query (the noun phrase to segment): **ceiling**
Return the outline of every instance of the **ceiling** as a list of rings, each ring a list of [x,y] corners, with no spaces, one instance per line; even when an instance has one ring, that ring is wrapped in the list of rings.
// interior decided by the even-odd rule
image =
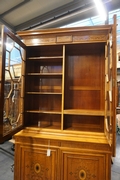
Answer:
[[[18,31],[26,30],[39,29],[53,28],[65,26],[70,24],[71,28],[72,27],[74,22],[80,22],[76,24],[78,25],[76,26],[90,25],[98,25],[101,23],[97,20],[96,19],[97,23],[93,23],[93,18],[98,15],[95,5],[93,0],[16,0],[0,0],[0,33],[1,31],[1,25],[3,24],[13,31],[15,33]],[[102,0],[103,2],[108,15],[110,14],[108,13],[117,9],[119,10],[119,15],[117,19],[118,24],[117,29],[117,52],[120,52],[120,0]],[[85,23],[84,19],[85,20],[86,20],[89,19],[89,24]],[[108,18],[106,22],[107,23],[111,23]]]
[[[85,19],[97,15],[97,13],[93,0],[16,0],[0,0],[0,23],[5,25],[9,28],[14,32],[31,29],[39,28],[50,28],[59,27],[76,21]],[[107,11],[107,12],[120,8],[120,0],[103,0],[103,2]]]

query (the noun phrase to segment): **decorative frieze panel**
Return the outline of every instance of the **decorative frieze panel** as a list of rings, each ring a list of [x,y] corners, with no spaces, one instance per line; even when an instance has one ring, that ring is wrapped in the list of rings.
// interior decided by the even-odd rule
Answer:
[[[57,36],[57,41],[58,43],[63,42],[72,42],[72,35],[68,35],[70,36]]]
[[[102,42],[106,41],[107,38],[106,35],[76,35],[78,36],[73,36],[73,42],[85,42],[83,43],[88,42],[101,42],[102,40]]]
[[[105,42],[107,39],[107,35],[105,34],[101,34],[89,35],[89,34],[87,35],[83,33],[78,33],[77,35],[73,33],[74,34],[64,35],[65,36],[60,35],[56,35],[52,37],[46,36],[48,37],[44,36],[46,37],[42,36],[43,37],[39,36],[34,36],[36,37],[32,36],[29,40],[29,37],[28,37],[24,39],[24,43],[28,46],[32,44],[35,45],[51,44],[49,43],[53,44],[57,44],[62,43],[64,42],[65,44],[70,43],[76,43],[81,42],[79,43],[83,42],[81,43],[92,42],[90,43],[95,42]]]

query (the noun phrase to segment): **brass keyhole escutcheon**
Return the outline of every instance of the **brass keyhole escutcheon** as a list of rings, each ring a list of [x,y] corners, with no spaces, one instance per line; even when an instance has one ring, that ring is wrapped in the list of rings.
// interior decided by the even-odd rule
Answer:
[[[40,173],[41,169],[41,167],[39,163],[36,163],[34,167],[34,169],[36,173]]]
[[[86,178],[86,172],[84,170],[80,170],[79,172],[79,176],[80,180],[85,180]]]

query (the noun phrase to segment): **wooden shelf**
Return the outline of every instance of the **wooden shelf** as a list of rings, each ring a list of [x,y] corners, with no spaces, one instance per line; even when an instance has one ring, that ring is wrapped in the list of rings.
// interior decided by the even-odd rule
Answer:
[[[73,131],[71,132],[78,131],[78,132],[83,131],[83,132],[87,131],[88,133],[88,128],[84,128],[85,127],[83,126],[79,127],[68,127],[63,130],[66,131]],[[95,131],[93,130],[96,129],[97,129],[96,132],[99,132],[98,129],[99,128],[95,126],[95,128],[92,126],[92,128],[89,128],[89,132]],[[84,129],[84,131],[82,130]],[[90,125],[89,124],[89,126],[90,126]]]
[[[32,130],[36,129],[34,130],[37,131],[39,130],[42,131],[43,129],[43,132],[45,128],[48,129],[53,129],[60,130],[61,127],[60,126],[50,125],[40,125],[40,127],[36,126],[37,125],[33,125],[25,128],[29,130],[27,131]]]
[[[45,56],[41,57],[30,57],[26,59],[31,60],[38,60],[51,59],[62,59],[64,57],[62,56],[49,56],[43,57]]]
[[[65,110],[64,109],[63,114],[70,115],[81,115],[96,116],[104,116],[105,115],[104,111],[92,110]],[[25,112],[34,113],[39,113],[54,114],[62,114],[62,112],[50,111],[42,110],[44,111],[40,110],[28,110]]]
[[[62,93],[56,92],[26,92],[26,94],[37,95],[43,94],[44,96],[44,94],[47,95],[62,95]]]
[[[97,116],[104,116],[105,114],[105,112],[100,110],[86,110],[88,109],[84,110],[80,109],[79,110],[75,109],[66,109],[68,110],[64,110],[64,114],[73,115],[84,115]]]
[[[38,113],[43,114],[41,113],[46,114],[63,114],[59,111],[55,111],[51,110],[53,111],[41,110],[28,110],[25,112],[32,113],[36,113],[40,114]]]
[[[51,76],[55,77],[53,76],[58,77],[60,76],[61,78],[62,74],[63,73],[28,73],[25,75],[31,76],[35,76],[48,77],[53,77]]]
[[[60,126],[56,126],[50,125],[48,126],[42,126],[39,128],[43,129],[41,128],[52,129],[60,130],[62,128]]]
[[[91,87],[93,86],[70,86],[70,88],[69,89],[74,91],[85,90],[92,90],[90,91],[94,90],[92,91],[97,90],[99,91],[100,89],[100,87],[96,86]]]

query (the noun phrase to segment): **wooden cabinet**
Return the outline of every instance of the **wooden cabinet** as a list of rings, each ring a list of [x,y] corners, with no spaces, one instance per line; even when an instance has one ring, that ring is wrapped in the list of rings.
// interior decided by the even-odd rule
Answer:
[[[22,71],[21,82],[22,86],[20,100],[21,98],[21,121],[24,129],[15,135],[15,180],[41,179],[58,180],[83,180],[92,179],[96,180],[101,179],[106,180],[110,180],[111,175],[111,156],[115,156],[115,150],[116,128],[115,120],[116,114],[116,33],[116,19],[114,16],[114,25],[108,25],[89,27],[65,28],[31,31],[18,32],[18,36],[23,40],[24,46],[24,52],[22,58]]]

